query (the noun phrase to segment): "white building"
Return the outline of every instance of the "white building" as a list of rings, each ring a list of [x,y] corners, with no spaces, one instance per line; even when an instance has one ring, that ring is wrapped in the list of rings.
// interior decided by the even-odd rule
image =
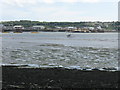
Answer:
[[[70,30],[74,30],[78,28],[76,27],[66,27],[66,29]]]
[[[25,28],[21,25],[16,25],[12,27],[14,28],[12,29],[21,29],[21,30]]]
[[[56,26],[54,27],[57,29],[62,29],[62,27]]]
[[[102,30],[101,26],[98,26],[97,28],[98,30]]]
[[[36,30],[34,29],[38,30],[45,29],[45,27],[40,25],[36,25],[31,28],[33,29]]]
[[[84,27],[84,29],[92,30],[96,29],[93,27]]]

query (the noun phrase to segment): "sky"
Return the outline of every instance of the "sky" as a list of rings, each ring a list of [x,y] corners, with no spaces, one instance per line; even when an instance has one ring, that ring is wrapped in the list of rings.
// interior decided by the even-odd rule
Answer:
[[[11,21],[18,20],[25,20],[40,21],[63,22],[67,21],[68,22],[72,22],[89,21],[117,21],[118,19],[118,1],[120,0],[0,0],[0,21],[8,21],[13,20]]]

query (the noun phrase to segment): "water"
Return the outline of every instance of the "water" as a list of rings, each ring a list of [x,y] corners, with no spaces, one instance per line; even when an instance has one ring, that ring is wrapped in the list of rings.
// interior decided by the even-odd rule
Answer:
[[[9,65],[27,65],[30,67],[60,67],[82,69],[88,69],[97,68],[99,69],[104,68],[117,68],[118,66],[118,34],[116,33],[74,33],[69,37],[65,36],[69,33],[61,32],[42,32],[38,33],[24,33],[18,34],[12,33],[6,34],[2,34],[2,54],[3,52],[2,59],[2,64],[4,65],[8,64]]]

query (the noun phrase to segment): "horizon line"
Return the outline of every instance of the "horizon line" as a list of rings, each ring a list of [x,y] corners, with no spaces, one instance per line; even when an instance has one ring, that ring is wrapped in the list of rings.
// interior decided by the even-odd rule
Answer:
[[[4,22],[15,21],[32,21],[45,22],[118,22],[118,20],[106,21],[95,20],[93,21],[94,20],[88,21],[90,20],[86,21],[87,20],[83,21],[45,21],[33,20],[25,19],[21,19],[23,20],[0,20],[0,22]]]

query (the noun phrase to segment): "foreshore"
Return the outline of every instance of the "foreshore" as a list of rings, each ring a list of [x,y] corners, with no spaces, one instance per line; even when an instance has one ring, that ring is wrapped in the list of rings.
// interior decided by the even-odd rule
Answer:
[[[86,33],[88,34],[95,33],[120,33],[118,32],[111,31],[99,32],[71,32],[59,31],[54,32],[56,31],[30,31],[18,32],[4,31],[6,32],[0,32],[1,33],[30,33],[35,34],[43,32],[47,32],[50,33],[48,32],[52,33],[50,32],[55,33],[68,33],[72,34],[77,33],[79,34],[84,33],[82,34]]]
[[[107,71],[93,70],[89,71],[83,70],[72,69],[58,68],[33,68],[27,67],[9,66],[3,66],[2,69],[2,85],[3,89],[14,88],[12,89],[25,88],[29,89],[36,88],[57,88],[59,90],[66,88],[95,88],[93,89],[98,88],[97,90],[101,88],[118,88],[119,79],[118,77],[119,71]]]

